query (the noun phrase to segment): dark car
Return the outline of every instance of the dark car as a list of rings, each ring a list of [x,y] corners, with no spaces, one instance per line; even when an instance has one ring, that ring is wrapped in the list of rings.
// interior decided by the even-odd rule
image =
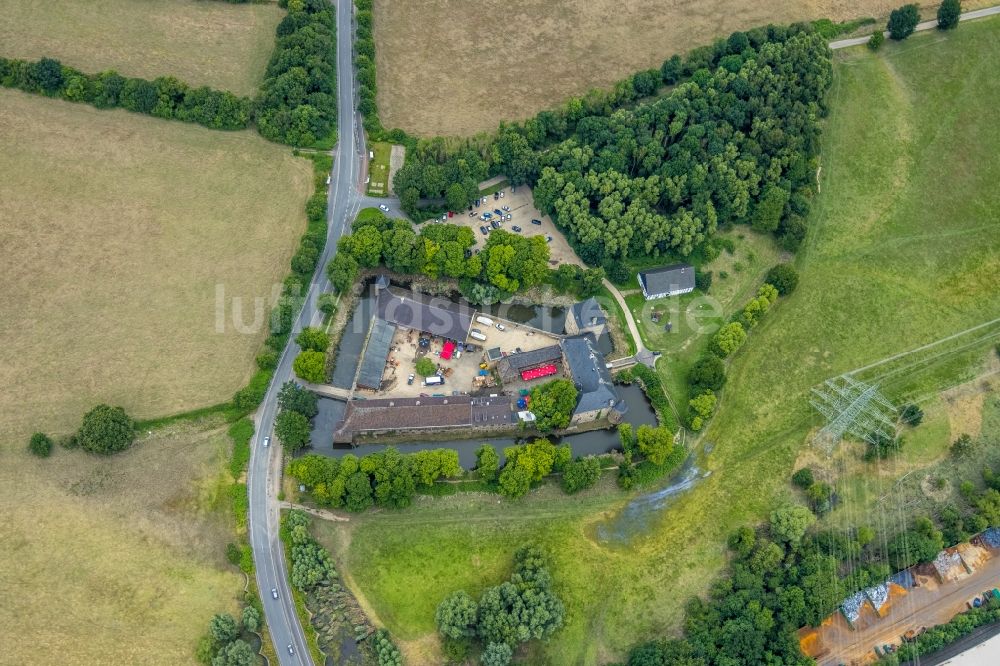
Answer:
[[[501,225],[500,224],[497,220],[493,220],[492,219],[491,224],[494,229],[499,229]]]
[[[496,191],[493,195],[494,200],[498,200],[499,198],[499,193],[497,192]]]
[[[546,242],[550,243],[553,241],[553,237],[549,235],[547,235],[546,238]]]
[[[542,224],[542,221],[538,219],[532,219],[531,222],[532,224],[541,226],[540,225]]]
[[[493,213],[497,215],[502,217],[504,213],[499,209],[494,209]]]
[[[512,231],[517,232],[519,232],[518,233],[522,231],[522,228],[519,226],[515,225],[511,227]]]
[[[480,229],[481,233],[485,236],[488,235],[489,232],[486,226],[481,226]]]

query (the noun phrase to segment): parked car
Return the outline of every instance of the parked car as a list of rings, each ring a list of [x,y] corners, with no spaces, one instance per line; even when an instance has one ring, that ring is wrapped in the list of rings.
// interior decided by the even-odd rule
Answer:
[[[532,224],[537,225],[542,225],[542,221],[538,219],[532,219],[531,222]]]
[[[381,211],[385,212],[389,212],[389,208],[388,206],[384,204],[380,204],[378,207]]]
[[[413,374],[409,374],[408,376],[407,383],[408,385],[412,385],[414,381],[415,377],[415,375]]]
[[[331,177],[329,174],[326,179],[326,184],[329,185],[330,185],[331,181]]]
[[[266,449],[269,445],[270,441],[270,437],[268,436],[266,436],[263,441],[263,445]]]
[[[502,206],[502,210],[506,212],[508,212],[510,211],[510,207],[508,206]]]
[[[278,593],[276,588],[272,588],[271,591],[272,596],[274,599],[278,599]]]
[[[469,217],[476,217],[476,211],[470,211],[469,213]]]
[[[489,232],[489,229],[485,226],[480,226],[480,230],[482,234],[482,235],[487,236]]]
[[[477,198],[475,201],[475,205],[476,207],[480,206],[480,204],[481,200]]]
[[[502,199],[504,196],[504,191],[502,190],[499,191],[499,195]]]
[[[493,195],[494,200],[498,200],[500,195],[499,192],[495,192]]]
[[[499,229],[501,225],[500,226],[500,222],[496,220],[491,220],[491,224],[494,229]]]
[[[553,241],[553,237],[551,235],[547,235],[546,238],[546,242],[550,243]]]
[[[512,215],[508,213],[505,218],[508,222],[509,221],[512,219]]]
[[[506,327],[501,323],[498,323],[494,326],[500,331],[505,331]]]
[[[494,209],[493,213],[497,215],[502,217],[504,213],[498,208],[496,209]]]
[[[515,225],[511,227],[512,231],[520,233],[521,231],[522,233],[522,228],[519,226]]]
[[[444,222],[446,222],[448,218],[448,214],[443,214],[441,217],[441,221]]]

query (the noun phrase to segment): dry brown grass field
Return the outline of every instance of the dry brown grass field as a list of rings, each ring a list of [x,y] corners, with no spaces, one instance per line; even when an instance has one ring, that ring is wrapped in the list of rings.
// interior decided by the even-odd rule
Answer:
[[[170,74],[192,85],[206,85],[244,95],[252,95],[259,85],[274,44],[274,31],[285,12],[273,4],[234,4],[193,0],[60,0],[44,2],[37,0],[0,0],[0,56],[35,59],[45,56],[54,57],[87,73],[113,69],[124,75],[151,78]]]
[[[6,634],[0,663],[21,665],[64,664],[195,664],[194,651],[214,612],[236,611],[245,579],[224,557],[226,543],[233,540],[220,481],[229,443],[224,423],[216,419],[168,426],[140,439],[130,451],[107,458],[56,448],[49,459],[32,459],[24,448],[2,448],[0,471],[0,596],[0,623]]]
[[[67,432],[75,428],[84,412],[98,402],[122,405],[136,418],[160,416],[226,401],[250,377],[265,328],[244,335],[235,331],[230,317],[223,334],[216,332],[216,285],[224,285],[227,297],[265,298],[288,271],[288,261],[305,226],[304,203],[312,188],[312,164],[250,132],[228,133],[116,111],[106,110],[0,89],[0,144],[5,148],[0,170],[0,245],[4,250],[0,281],[0,386],[0,450],[24,446],[31,431]]]
[[[732,32],[761,25],[827,18],[837,21],[868,16],[883,16],[901,3],[894,0],[804,0],[782,1],[682,0],[481,0],[472,3],[465,0],[374,0],[380,117],[386,127],[399,127],[418,136],[469,135],[495,129],[499,121],[523,119],[592,88],[606,87],[638,70],[659,66],[667,57],[713,41]],[[963,1],[964,8],[989,4],[989,0]],[[934,17],[930,4],[921,11],[924,18]]]

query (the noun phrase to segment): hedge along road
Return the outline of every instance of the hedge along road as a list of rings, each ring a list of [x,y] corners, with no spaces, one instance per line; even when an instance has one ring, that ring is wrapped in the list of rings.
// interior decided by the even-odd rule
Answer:
[[[277,394],[282,384],[293,378],[292,362],[300,350],[293,340],[303,327],[320,322],[322,316],[317,307],[319,295],[332,288],[325,274],[325,266],[335,253],[338,240],[349,226],[360,207],[362,199],[357,189],[357,178],[359,171],[359,152],[364,150],[363,138],[357,130],[360,126],[355,111],[355,85],[352,61],[353,37],[353,4],[348,0],[337,1],[337,55],[338,143],[336,147],[328,201],[328,236],[324,252],[318,263],[301,311],[296,319],[287,345],[282,354],[262,404],[256,414],[256,432],[253,442],[247,480],[249,499],[248,530],[265,617],[281,666],[294,666],[313,663],[301,624],[297,616],[288,577],[282,544],[279,537],[280,508],[277,499],[282,467],[281,446],[276,442],[268,448],[263,448],[263,437],[271,435],[277,410]],[[277,589],[278,599],[273,598],[271,589]],[[292,646],[295,654],[290,654],[287,646]]]
[[[967,12],[960,14],[960,21],[970,20],[998,14],[1000,14],[1000,6],[994,6],[987,8]],[[867,44],[871,35],[869,36],[840,40],[830,42],[829,46],[832,50]],[[938,21],[935,19],[922,22],[916,26],[915,31],[920,31],[929,30],[937,27]],[[889,31],[883,31],[884,37],[889,38]]]

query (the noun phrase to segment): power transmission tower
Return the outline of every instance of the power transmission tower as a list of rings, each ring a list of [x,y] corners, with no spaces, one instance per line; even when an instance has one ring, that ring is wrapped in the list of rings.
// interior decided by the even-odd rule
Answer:
[[[880,440],[893,439],[896,435],[897,411],[894,405],[881,394],[877,385],[870,385],[845,374],[825,381],[823,385],[812,389],[811,405],[826,418],[827,422],[815,439],[830,449],[846,435],[851,435],[869,443],[876,443]]]

